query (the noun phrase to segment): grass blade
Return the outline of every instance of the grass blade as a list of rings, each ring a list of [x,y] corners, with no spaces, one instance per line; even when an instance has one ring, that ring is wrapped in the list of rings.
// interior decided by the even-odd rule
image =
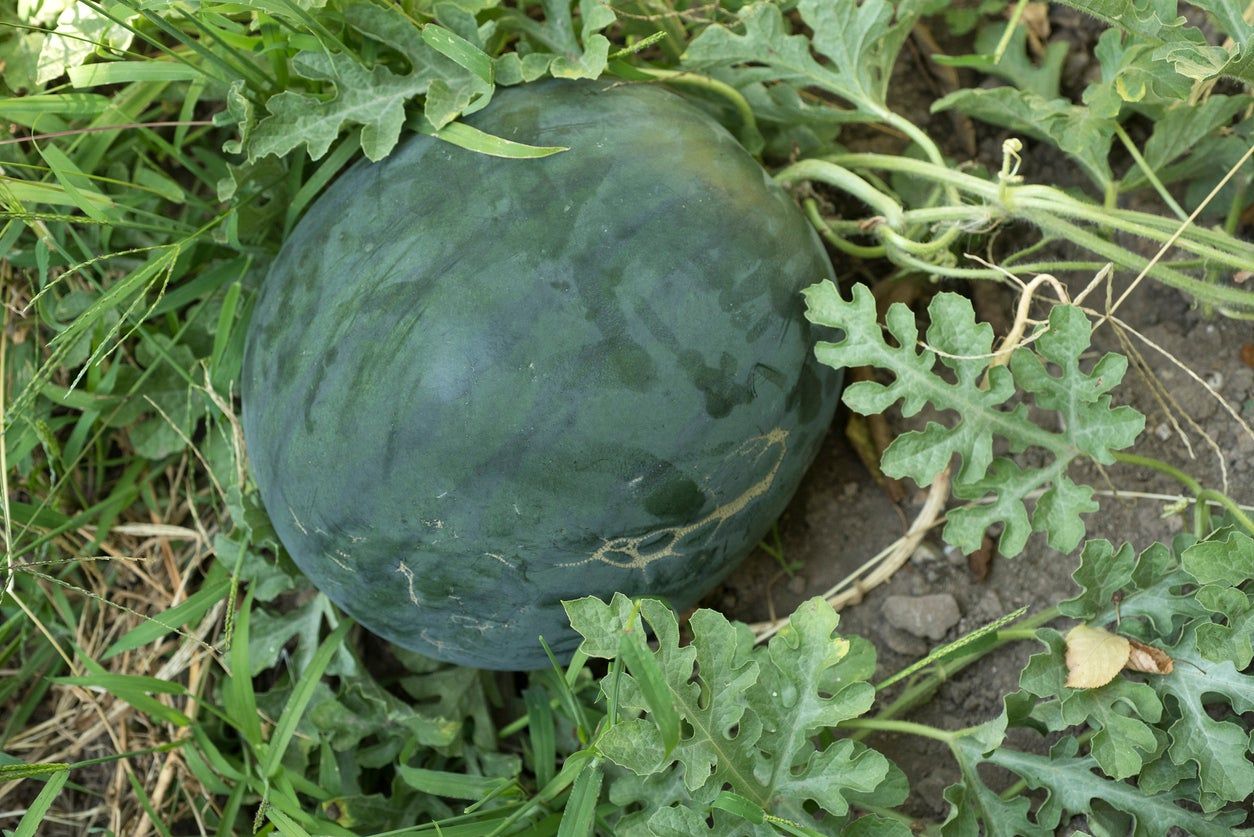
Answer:
[[[396,768],[399,777],[409,786],[424,793],[448,798],[468,800],[478,800],[490,794],[498,794],[503,788],[513,784],[512,780],[504,778],[495,778],[411,767],[399,763]]]
[[[315,687],[352,625],[348,619],[342,619],[338,626],[323,641],[315,652],[309,666],[301,675],[271,737],[262,766],[262,775],[270,777],[278,770],[283,755],[309,702],[312,698]]]
[[[229,586],[229,579],[221,577],[221,573],[210,573],[219,577],[215,579],[208,579],[201,589],[176,606],[129,631],[113,643],[99,659],[104,662],[121,653],[147,645],[199,618],[221,599]]]
[[[42,822],[52,803],[60,793],[67,781],[69,774],[65,769],[52,775],[24,815],[18,825],[13,837],[35,837]]]
[[[18,780],[41,776],[47,776],[68,770],[70,766],[68,763],[17,763],[0,765],[0,781],[5,783]]]
[[[596,760],[589,762],[576,779],[558,830],[558,837],[587,837],[592,834],[595,821],[596,807],[603,781],[603,774]]]
[[[516,142],[492,135],[461,122],[452,122],[437,130],[431,129],[430,125],[424,122],[423,132],[465,149],[490,156],[512,159],[534,159],[547,157],[570,149],[562,146],[534,146]]]
[[[450,30],[435,24],[428,24],[422,28],[422,39],[427,45],[478,77],[487,84],[494,84],[493,62],[489,56],[473,44]]]
[[[253,591],[250,587],[235,618],[234,634],[229,653],[230,673],[224,684],[223,701],[225,710],[232,723],[255,752],[262,745],[262,735],[250,671],[251,667],[248,654],[251,610],[253,598]]]
[[[655,657],[644,644],[644,640],[640,633],[629,630],[621,635],[619,653],[636,682],[661,733],[665,751],[668,755],[678,743],[680,735],[680,720],[662,671]]]
[[[529,688],[524,693],[524,699],[528,714],[528,727],[537,785],[544,786],[554,777],[556,762],[556,735],[553,715],[547,690],[540,688]]]
[[[69,69],[68,74],[71,82],[76,89],[114,84],[125,84],[137,82],[149,82],[192,81],[204,78],[204,74],[193,66],[168,62],[150,61],[141,62],[116,62],[87,64]]]

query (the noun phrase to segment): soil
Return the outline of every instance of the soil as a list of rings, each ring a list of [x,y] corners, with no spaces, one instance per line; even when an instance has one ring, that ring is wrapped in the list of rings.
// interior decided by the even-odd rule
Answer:
[[[815,463],[778,525],[779,543],[790,572],[764,550],[758,550],[703,603],[749,623],[788,615],[802,600],[822,594],[902,534],[919,510],[924,493],[909,482],[906,501],[894,504],[859,461],[843,434],[848,414],[843,406]],[[937,528],[893,579],[841,613],[841,630],[869,638],[879,651],[877,678],[889,676],[935,648],[1025,605],[1034,613],[1069,597],[1076,591],[1070,577],[1079,554],[1063,555],[1047,547],[1040,535],[1034,535],[1024,553],[1012,560],[995,555],[983,578],[968,565],[968,558],[941,543]],[[1254,503],[1254,441],[1220,405],[1167,358],[1134,339],[1149,371],[1178,402],[1177,420],[1187,430],[1191,451],[1173,430],[1166,412],[1153,396],[1147,377],[1130,368],[1114,402],[1132,405],[1147,416],[1146,429],[1133,450],[1174,464],[1210,486],[1223,487],[1219,456],[1227,462],[1229,494],[1242,503]],[[1214,387],[1250,424],[1254,424],[1254,370],[1241,355],[1254,340],[1251,323],[1203,314],[1183,295],[1146,279],[1119,309],[1119,316]],[[912,719],[948,730],[988,721],[1000,711],[1002,696],[1016,689],[1019,671],[1040,645],[1019,642],[1001,649],[953,677]],[[914,816],[944,816],[943,789],[958,779],[957,767],[941,743],[912,736],[878,735],[867,742],[895,761],[908,775],[913,793],[905,809]],[[1087,517],[1088,537],[1130,542],[1139,550],[1190,525],[1181,513],[1168,514],[1164,501],[1099,496],[1101,511]],[[889,596],[917,596],[947,592],[955,598],[962,617],[940,641],[919,639],[889,625],[882,610]],[[935,83],[904,60],[891,87],[903,98],[892,105],[935,136],[953,136],[955,159],[969,158],[947,114],[930,115],[927,106],[936,96]],[[1180,485],[1149,470],[1117,465],[1104,471],[1075,465],[1071,475],[1100,488],[1179,495]],[[1023,172],[1028,181],[1073,188],[1089,188],[1074,164],[1047,148],[1031,144]],[[979,294],[977,311],[1002,334],[1017,298],[1004,286],[990,285]],[[1055,33],[1084,45],[1071,56],[1090,56],[1094,23],[1067,15],[1055,19]],[[999,166],[1001,141],[1009,134],[976,123],[977,159],[990,169]],[[850,264],[832,254],[844,284],[875,281],[873,264]],[[1095,333],[1093,358],[1106,351],[1125,352],[1109,325]],[[851,131],[841,139],[856,149],[884,144],[883,134],[858,139]],[[1064,78],[1082,87],[1088,69],[1083,61],[1069,63]],[[1010,230],[998,250],[1028,243],[1024,230]],[[920,426],[889,413],[893,435]],[[1042,748],[1042,741],[1026,736],[1013,742],[1022,748]],[[1132,278],[1125,275],[1115,280],[1115,298]],[[1184,418],[1186,413],[1214,443],[1212,447]],[[865,211],[850,206],[851,218]],[[1100,292],[1091,304],[1102,305]]]

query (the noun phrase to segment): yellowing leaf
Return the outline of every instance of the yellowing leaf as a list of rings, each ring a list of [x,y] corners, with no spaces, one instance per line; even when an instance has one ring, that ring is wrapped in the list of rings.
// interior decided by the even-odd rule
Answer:
[[[1131,644],[1128,639],[1111,633],[1104,629],[1082,624],[1072,629],[1066,636],[1066,663],[1068,675],[1065,685],[1071,688],[1092,689],[1106,685],[1114,679],[1128,661],[1131,651]]]

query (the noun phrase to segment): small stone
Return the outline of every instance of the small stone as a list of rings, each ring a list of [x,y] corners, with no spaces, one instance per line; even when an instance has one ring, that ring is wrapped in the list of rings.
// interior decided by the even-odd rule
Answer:
[[[939,640],[960,620],[961,616],[955,597],[947,593],[919,596],[890,596],[884,602],[882,613],[889,624],[916,637]]]
[[[1248,367],[1242,367],[1236,369],[1228,378],[1224,391],[1233,399],[1240,399],[1248,393],[1254,394],[1254,368]],[[1250,346],[1254,347],[1253,342]]]
[[[928,653],[928,645],[921,639],[906,632],[890,626],[881,635],[889,649],[899,654],[909,657],[920,657]]]
[[[1245,458],[1254,453],[1254,437],[1243,431],[1238,431],[1235,447],[1235,451],[1238,455],[1238,458]]]
[[[919,563],[939,561],[942,557],[941,553],[936,546],[925,540],[920,542],[918,546],[912,555],[911,561]]]
[[[998,595],[993,590],[987,590],[973,606],[969,607],[966,620],[967,625],[964,629],[973,629],[996,619],[1008,612]]]
[[[1172,437],[1172,431],[1167,422],[1160,422],[1154,429],[1154,434],[1162,441],[1166,441]]]
[[[808,579],[802,575],[798,574],[793,576],[789,579],[788,586],[788,590],[792,593],[798,595],[804,594],[808,587]]]

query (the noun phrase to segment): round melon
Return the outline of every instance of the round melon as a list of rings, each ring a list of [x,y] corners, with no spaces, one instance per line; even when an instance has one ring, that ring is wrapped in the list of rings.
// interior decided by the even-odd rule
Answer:
[[[815,233],[790,199],[719,123],[678,96],[655,85],[560,81],[501,90],[488,107],[467,120],[473,127],[520,143],[567,146],[570,150],[537,160],[508,160],[477,154],[423,135],[406,139],[385,161],[351,167],[314,203],[285,243],[259,292],[248,336],[242,383],[244,430],[255,481],[282,543],[313,583],[366,628],[394,643],[443,660],[485,668],[528,669],[547,665],[540,636],[564,659],[578,645],[560,602],[588,595],[658,596],[685,608],[718,583],[767,531],[793,494],[831,422],[840,376],[815,362],[800,290],[833,274]]]

